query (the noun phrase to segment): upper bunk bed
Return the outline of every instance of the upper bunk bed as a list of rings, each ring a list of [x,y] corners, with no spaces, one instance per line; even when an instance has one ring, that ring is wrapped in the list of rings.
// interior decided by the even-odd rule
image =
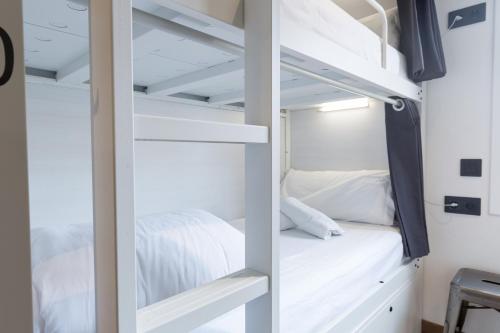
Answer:
[[[244,102],[244,62],[243,58],[244,34],[241,0],[135,0],[134,4],[134,84],[137,93],[156,98],[165,98],[200,103],[213,107],[242,107]],[[406,77],[404,56],[383,39],[331,1],[281,0],[281,59],[282,63],[281,86],[281,109],[301,109],[340,99],[349,98],[356,89],[385,97],[395,95],[421,102],[421,88]],[[58,84],[87,85],[89,78],[88,28],[85,0],[55,1],[44,3],[32,0],[25,0],[28,4],[25,16],[26,64],[29,76],[41,76]],[[191,31],[197,31],[210,38],[201,38]],[[333,89],[330,80],[337,84]]]

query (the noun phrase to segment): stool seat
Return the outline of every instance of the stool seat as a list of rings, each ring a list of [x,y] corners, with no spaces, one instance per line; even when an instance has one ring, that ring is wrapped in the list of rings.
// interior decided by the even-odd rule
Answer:
[[[444,333],[453,333],[462,332],[463,325],[465,320],[469,303],[472,303],[489,308],[500,310],[500,274],[493,273],[466,268],[462,268],[457,273],[451,282],[447,313],[444,329]]]

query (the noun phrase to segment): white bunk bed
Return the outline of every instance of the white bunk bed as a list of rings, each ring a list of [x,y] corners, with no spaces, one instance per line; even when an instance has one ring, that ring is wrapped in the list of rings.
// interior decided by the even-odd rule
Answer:
[[[254,0],[243,3],[237,0],[172,0],[136,1],[132,12],[128,1],[90,0],[90,53],[82,55],[62,68],[32,69],[29,74],[65,84],[84,85],[90,62],[93,109],[93,147],[96,296],[97,325],[99,332],[177,332],[188,331],[246,303],[246,328],[248,332],[279,332],[279,232],[277,223],[279,212],[279,126],[280,122],[278,90],[281,66],[287,73],[281,87],[302,88],[318,81],[329,86],[316,87],[318,99],[308,99],[310,89],[300,102],[280,106],[289,108],[320,103],[325,96],[330,100],[345,97],[347,92],[372,97],[399,107],[401,101],[388,97],[394,95],[420,102],[422,98],[421,88],[408,80],[403,73],[404,63],[400,55],[387,45],[387,25],[383,30],[381,43],[377,46],[378,38],[334,9],[329,14],[341,16],[355,29],[371,42],[367,52],[347,48],[327,31],[316,31],[312,23],[294,19],[293,6],[308,3],[304,1],[276,1]],[[246,143],[246,250],[246,269],[175,297],[156,303],[136,312],[134,188],[133,181],[133,139],[137,140]],[[176,98],[203,96],[202,103],[223,104],[245,101],[246,125],[240,125],[133,115],[132,70],[132,23],[136,40],[153,37],[158,31],[224,51],[228,61],[208,65],[210,75],[192,68],[179,77],[139,82],[138,93],[172,95]],[[0,238],[24,257],[15,262],[6,257],[12,272],[2,277],[13,290],[6,290],[3,302],[13,304],[10,314],[22,314],[23,320],[5,320],[7,331],[29,331],[32,322],[29,277],[29,219],[28,214],[26,158],[19,158],[19,152],[26,153],[25,136],[25,118],[7,111],[0,123],[11,123],[15,131],[0,130],[0,142],[16,142],[15,148],[2,146],[2,154],[9,162],[2,165],[1,179],[21,191],[2,208],[8,220],[17,222],[0,235],[15,235]],[[413,262],[399,267],[380,284],[327,326],[329,332],[398,332],[412,316],[411,333],[419,330],[419,303],[412,300],[418,293],[420,264]],[[225,94],[204,94],[206,87],[191,83],[236,73],[240,65],[245,69],[245,86]],[[0,89],[0,98],[9,100],[14,111],[24,110],[24,72],[22,52],[17,52],[13,78],[17,86]],[[19,6],[1,4],[0,17],[13,38],[17,51],[22,50],[22,14]],[[368,0],[380,13],[384,10],[374,1]],[[302,75],[307,77],[303,84],[293,83]],[[87,1],[71,0],[86,7]],[[241,62],[244,44],[246,63]],[[23,283],[16,283],[18,275],[23,277]],[[276,25],[281,7],[281,22]],[[401,304],[396,313],[394,304]]]

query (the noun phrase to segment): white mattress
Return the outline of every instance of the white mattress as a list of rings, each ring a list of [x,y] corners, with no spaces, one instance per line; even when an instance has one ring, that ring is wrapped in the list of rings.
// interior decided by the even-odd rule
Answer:
[[[297,230],[281,232],[280,243],[281,254],[280,271],[281,332],[319,332],[329,323],[339,318],[401,263],[402,255],[401,237],[396,228],[347,222],[340,224],[345,231],[344,235],[327,240],[321,240]],[[203,284],[243,268],[244,264],[244,236],[222,220],[205,211],[197,210],[184,210],[147,216],[138,219],[136,233],[137,259],[137,292],[139,308]],[[31,235],[34,302],[35,332],[95,332],[93,269],[92,225],[87,224],[33,229]],[[194,332],[221,332],[233,333],[244,332],[245,318],[244,308],[239,308],[198,329]],[[240,221],[234,225],[243,228],[245,223]]]
[[[352,310],[354,304],[394,270],[402,264],[403,252],[400,232],[393,227],[347,222],[339,222],[345,231],[344,235],[325,241],[295,229],[281,232],[280,242],[281,272],[280,290],[281,332],[320,332],[335,319]],[[241,307],[193,331],[199,333],[212,332],[244,332],[244,308]],[[244,223],[239,219],[230,223],[241,229]]]
[[[282,27],[292,24],[313,32],[329,41],[337,44],[371,63],[381,66],[381,39],[377,34],[347,13],[331,0],[281,0],[281,14],[280,18]],[[391,46],[389,46],[387,52],[387,69],[394,73],[406,77],[405,61],[404,57],[401,53]],[[389,20],[390,24],[395,20]]]

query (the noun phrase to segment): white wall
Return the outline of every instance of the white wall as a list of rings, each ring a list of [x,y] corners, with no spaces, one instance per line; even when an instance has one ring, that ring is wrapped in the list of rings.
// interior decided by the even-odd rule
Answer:
[[[385,131],[385,116],[383,103],[371,100],[369,108],[328,112],[320,112],[313,110],[291,111],[291,168],[306,170],[346,170],[369,169],[388,169],[387,151]]]
[[[431,254],[425,261],[425,276],[424,319],[442,324],[444,320],[450,280],[460,267],[471,267],[500,273],[500,217],[488,215],[489,160],[490,156],[491,77],[492,67],[493,9],[494,1],[487,1],[487,22],[448,31],[446,25],[448,12],[460,8],[481,2],[468,0],[437,0],[437,5],[448,70],[446,78],[433,81],[428,84],[427,95],[426,190],[427,200],[442,203],[444,195],[451,195],[481,197],[483,202],[482,217],[443,214],[442,207],[427,205],[428,227],[430,238]],[[464,331],[478,333],[498,332],[500,328],[500,314],[490,310],[472,310]],[[483,178],[459,177],[459,162],[460,158],[483,158]]]
[[[57,87],[46,84],[28,83],[27,89],[30,196],[30,209],[32,226],[92,222],[92,201],[89,90]],[[242,145],[220,144],[136,142],[136,214],[140,215],[179,208],[204,208],[225,219],[234,219],[244,215],[243,187],[244,163],[244,149]],[[187,118],[237,122],[243,122],[243,113],[147,99],[139,97],[135,99],[136,112]]]

